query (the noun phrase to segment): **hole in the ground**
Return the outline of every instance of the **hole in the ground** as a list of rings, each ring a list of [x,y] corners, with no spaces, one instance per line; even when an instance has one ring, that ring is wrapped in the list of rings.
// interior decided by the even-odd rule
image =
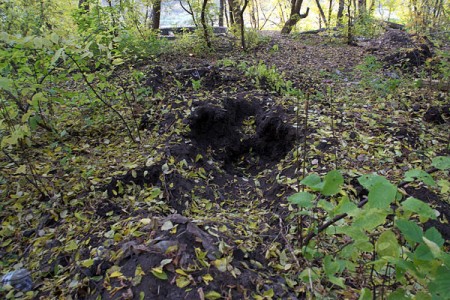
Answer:
[[[283,121],[283,114],[275,111],[264,111],[258,101],[235,100],[227,99],[222,106],[205,104],[196,108],[189,118],[189,124],[191,131],[189,136],[196,146],[203,149],[210,148],[214,151],[216,159],[222,160],[226,171],[233,172],[238,168],[243,168],[250,172],[257,172],[267,168],[267,165],[275,163],[282,159],[292,148],[296,139],[296,132],[294,128]]]

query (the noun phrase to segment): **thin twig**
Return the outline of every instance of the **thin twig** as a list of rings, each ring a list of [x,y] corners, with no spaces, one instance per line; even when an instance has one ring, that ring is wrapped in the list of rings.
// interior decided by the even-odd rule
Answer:
[[[26,174],[20,174],[23,175],[26,180],[36,188],[36,189],[43,197],[48,196],[43,192],[39,186],[36,181],[32,181],[35,180],[36,180],[32,175],[33,179],[33,180],[29,178]],[[8,158],[12,163],[18,167],[20,167],[19,163],[18,162],[14,160],[14,158],[10,156],[8,152],[3,149],[2,150],[2,151]]]
[[[308,124],[309,112],[308,114],[309,108],[309,103],[310,95],[308,91],[306,98],[305,107],[305,111],[304,130],[304,134],[303,153],[303,162],[302,178],[305,178],[306,174],[306,167],[307,151],[306,146],[307,148],[307,141],[306,137],[308,133]]]
[[[300,161],[300,155],[299,151],[300,147],[299,132],[300,120],[299,116],[300,104],[300,100],[298,95],[297,97],[296,116],[296,139],[297,143],[296,154],[296,163],[298,172],[301,168]],[[301,177],[297,176],[297,191],[300,191],[300,178]]]
[[[133,135],[131,130],[128,125],[126,121],[120,112],[115,109],[112,105],[105,100],[103,98],[97,91],[89,81],[84,72],[83,72],[81,67],[75,59],[68,53],[65,54],[74,62],[81,74],[85,82],[98,99],[106,106],[110,109],[118,116],[125,126],[131,139],[136,143],[136,142]]]
[[[279,220],[280,232],[281,236],[282,236],[286,243],[286,245],[288,249],[291,254],[291,255],[295,261],[296,264],[299,269],[301,265],[293,249],[291,244],[290,243],[287,239],[283,229],[283,222],[281,218],[279,216]]]

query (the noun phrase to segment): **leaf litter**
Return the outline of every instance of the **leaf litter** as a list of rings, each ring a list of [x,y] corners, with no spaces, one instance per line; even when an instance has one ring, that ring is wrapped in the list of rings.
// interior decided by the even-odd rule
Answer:
[[[269,299],[273,297],[288,299],[304,299],[310,286],[303,278],[315,268],[313,264],[295,256],[289,244],[295,244],[295,237],[289,233],[289,196],[298,190],[299,178],[313,172],[322,175],[333,169],[345,170],[346,184],[357,190],[360,186],[352,179],[364,173],[377,172],[393,181],[400,180],[405,171],[422,165],[437,154],[444,154],[448,136],[448,117],[443,109],[433,111],[440,117],[427,117],[429,107],[447,107],[449,95],[425,85],[411,92],[411,85],[391,91],[371,87],[357,69],[369,54],[370,46],[350,47],[323,37],[308,38],[273,37],[248,56],[233,52],[220,54],[232,61],[276,66],[294,86],[310,94],[308,126],[305,127],[304,101],[281,94],[268,86],[259,84],[237,67],[225,66],[213,56],[195,57],[164,57],[168,63],[156,62],[156,67],[140,66],[148,75],[145,82],[155,93],[140,108],[142,142],[138,146],[127,138],[123,124],[108,118],[100,125],[82,128],[75,122],[64,143],[37,145],[29,150],[30,162],[53,196],[49,199],[38,199],[31,187],[19,179],[23,170],[1,158],[3,177],[0,187],[5,199],[0,216],[2,222],[0,254],[4,268],[25,266],[33,272],[34,292],[24,298],[121,299]],[[441,221],[431,220],[449,242],[448,226],[442,223],[448,218],[449,206],[430,188],[412,182],[405,190],[410,196],[432,203],[441,213]],[[347,290],[335,289],[336,295],[354,298],[365,284],[357,278],[347,278]],[[314,290],[319,294],[325,290],[319,285]],[[292,199],[312,203],[313,199]],[[201,86],[194,88],[193,82],[198,80]],[[388,49],[385,38],[383,49]]]

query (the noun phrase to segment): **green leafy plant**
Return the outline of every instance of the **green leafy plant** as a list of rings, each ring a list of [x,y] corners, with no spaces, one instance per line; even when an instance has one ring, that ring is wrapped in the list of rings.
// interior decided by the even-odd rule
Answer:
[[[168,47],[164,48],[166,52],[173,53],[180,53],[194,55],[203,55],[206,53],[210,53],[211,51],[206,42],[203,35],[204,33],[201,29],[197,29],[194,33],[188,32],[184,32],[176,35],[176,40],[168,42]],[[209,35],[212,37],[214,35]]]
[[[356,66],[356,70],[360,72],[361,76],[361,86],[365,89],[373,90],[377,94],[381,97],[385,97],[390,94],[392,94],[399,88],[402,83],[399,75],[394,71],[388,71],[389,76],[382,75],[384,76],[379,75],[383,72],[383,65],[376,57],[372,56],[367,56],[362,64]]]
[[[449,89],[450,73],[450,54],[446,51],[441,51],[437,50],[436,56],[432,58],[427,59],[425,63],[425,69],[427,74],[424,74],[423,78],[424,77],[428,76],[428,81],[429,79],[431,85],[432,80],[435,80],[439,82],[438,87],[443,90]]]
[[[262,36],[260,32],[254,29],[249,29],[245,30],[245,37],[247,48],[247,49],[251,49],[257,47],[261,45],[266,44],[270,41],[270,38]]]
[[[137,122],[131,125],[123,111],[134,109],[132,105],[147,94],[140,92],[139,76],[120,85],[120,79],[113,84],[110,79],[116,70],[123,67],[125,62],[121,56],[115,53],[113,48],[97,43],[95,47],[98,51],[93,61],[94,53],[90,50],[92,43],[88,42],[84,47],[80,47],[78,40],[67,40],[55,33],[49,35],[20,37],[1,33],[0,42],[2,46],[0,64],[0,149],[18,169],[20,174],[38,190],[41,195],[49,196],[40,177],[25,155],[16,156],[11,153],[13,149],[25,149],[37,141],[48,143],[65,139],[70,134],[72,125],[77,124],[81,129],[109,119],[115,115],[122,122],[130,137],[134,141],[140,140]],[[64,88],[68,83],[74,85],[84,85],[88,88],[80,93],[74,93],[71,88]],[[108,109],[112,114],[105,114],[104,108]],[[66,160],[60,160],[61,164],[65,164]],[[130,73],[134,74],[131,68]]]
[[[233,66],[233,67],[237,65],[237,62],[235,60],[227,59],[229,58],[224,58],[218,61],[217,62],[218,65],[225,67],[229,67]]]
[[[450,254],[444,251],[444,240],[436,228],[431,227],[424,231],[422,224],[431,219],[436,219],[436,212],[426,203],[418,199],[400,194],[398,188],[382,176],[371,174],[360,176],[357,181],[368,191],[368,196],[357,203],[351,200],[351,196],[344,188],[344,177],[337,171],[330,171],[322,178],[316,174],[311,174],[300,182],[308,189],[287,197],[294,209],[290,216],[298,221],[298,243],[302,248],[301,256],[305,259],[322,260],[322,271],[315,271],[324,275],[330,283],[345,289],[343,273],[358,273],[370,282],[369,287],[362,290],[360,295],[364,299],[377,298],[387,294],[398,297],[408,297],[412,295],[419,297],[432,297],[436,299],[444,299],[448,294],[448,281],[450,277]],[[406,173],[404,182],[419,180],[429,185],[435,185],[435,181],[427,172],[420,170],[413,170]],[[433,166],[446,173],[450,168],[450,157],[440,157],[433,160]],[[308,276],[303,272],[298,276],[308,281],[320,278]],[[328,245],[329,249],[321,249],[321,245]],[[397,288],[403,286],[409,289]],[[328,239],[331,243],[323,241]]]
[[[354,23],[354,33],[356,36],[368,38],[372,38],[376,37],[382,33],[383,29],[382,25],[379,20],[375,19],[373,15],[368,13],[363,13],[365,14],[359,14]]]
[[[285,77],[284,73],[280,73],[275,66],[269,67],[265,65],[261,60],[257,65],[251,66],[247,66],[245,63],[238,66],[240,69],[245,71],[245,75],[252,78],[257,86],[261,88],[268,88],[281,94],[285,93],[292,89],[292,82],[283,78]]]
[[[201,78],[197,80],[193,79],[191,79],[192,87],[195,90],[193,91],[197,91],[200,90],[202,82],[202,79]]]

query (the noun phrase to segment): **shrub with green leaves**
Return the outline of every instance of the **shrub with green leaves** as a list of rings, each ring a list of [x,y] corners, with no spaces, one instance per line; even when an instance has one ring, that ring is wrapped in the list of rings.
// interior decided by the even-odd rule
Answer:
[[[308,189],[289,196],[288,200],[294,209],[290,216],[308,224],[298,224],[295,228],[300,228],[298,244],[302,246],[302,258],[309,260],[320,260],[322,268],[314,268],[314,276],[310,274],[312,269],[308,268],[299,274],[299,278],[307,282],[326,278],[329,282],[345,290],[345,273],[358,277],[368,284],[362,286],[361,299],[379,298],[389,294],[388,299],[448,299],[450,276],[450,254],[443,249],[445,241],[440,233],[434,226],[425,230],[423,224],[431,219],[436,219],[437,212],[426,203],[420,200],[401,193],[396,186],[384,177],[374,174],[363,175],[358,178],[359,184],[368,191],[368,196],[358,202],[352,201],[351,188],[345,189],[343,176],[336,170],[328,172],[323,178],[316,174],[311,174],[300,182]],[[437,186],[432,176],[423,170],[410,170],[405,175],[405,183],[418,180],[431,187]],[[431,165],[447,174],[450,167],[450,157],[436,157]],[[324,250],[323,245],[328,245]]]
[[[258,87],[263,88],[268,88],[272,90],[281,94],[288,92],[292,89],[292,82],[288,80],[285,80],[285,74],[279,72],[275,66],[269,67],[261,61],[257,65],[249,66],[244,62],[239,65],[239,69],[244,70],[246,76],[251,77],[254,82]]]
[[[109,80],[116,69],[126,64],[120,53],[115,52],[113,48],[100,42],[95,43],[96,54],[91,50],[92,42],[87,43],[81,48],[78,40],[65,39],[54,33],[43,36],[35,36],[19,37],[1,33],[0,38],[1,51],[0,66],[0,127],[1,149],[11,146],[23,146],[30,143],[29,138],[35,133],[38,128],[42,128],[56,137],[66,134],[66,127],[70,126],[79,116],[80,120],[84,110],[89,110],[89,122],[99,116],[104,120],[105,116],[104,111],[105,107],[121,120],[132,137],[132,132],[122,114],[118,111],[119,106],[130,106],[130,99],[136,100],[141,93],[128,91],[136,85],[130,82],[118,84]],[[75,92],[68,88],[67,84],[87,86],[83,93]],[[71,112],[71,107],[83,108]]]

